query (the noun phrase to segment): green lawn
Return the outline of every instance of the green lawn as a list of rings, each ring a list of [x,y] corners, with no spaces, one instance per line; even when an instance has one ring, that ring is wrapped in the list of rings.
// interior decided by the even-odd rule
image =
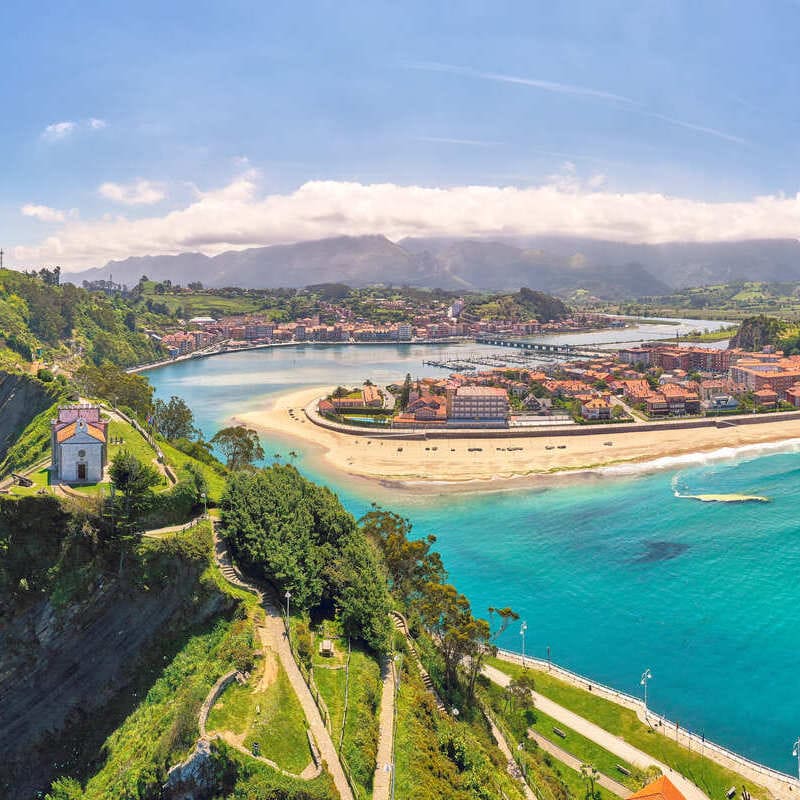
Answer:
[[[263,661],[246,685],[230,684],[212,708],[207,725],[208,730],[225,731],[244,736],[243,743],[250,750],[254,742],[259,742],[260,754],[292,773],[299,774],[312,761],[306,731],[306,721],[302,708],[285,672],[279,662],[274,662],[270,667],[276,669],[275,680],[264,690],[256,690],[264,666]],[[267,658],[277,659],[276,654],[268,654]]]
[[[156,302],[165,304],[173,314],[176,308],[182,308],[187,318],[198,316],[225,316],[254,313],[262,308],[263,302],[262,298],[244,296],[236,297],[225,297],[199,293],[195,294],[157,294],[146,289],[143,296]]]
[[[695,783],[710,797],[722,797],[732,785],[746,785],[753,797],[764,798],[767,791],[747,781],[740,775],[695,752],[690,751],[644,725],[634,711],[567,683],[546,672],[530,670],[533,674],[538,692],[614,734],[668,765]],[[522,666],[491,657],[487,662],[510,675],[518,675],[522,670]]]
[[[487,689],[487,694],[495,714],[501,717],[516,737],[521,740],[526,734],[527,729],[531,728],[583,762],[593,765],[601,772],[634,790],[640,789],[645,782],[634,775],[637,771],[632,765],[614,755],[602,747],[537,709],[528,714],[508,703],[505,690],[497,685],[490,683]],[[629,777],[624,775],[615,768],[618,763],[633,773]],[[568,734],[563,740],[553,733],[554,726]]]
[[[347,639],[331,637],[334,641],[335,657],[327,658],[319,655],[318,649],[322,637],[314,636],[314,678],[330,713],[333,744],[338,747],[344,722],[344,731],[340,753],[349,766],[354,779],[364,790],[368,797],[371,793],[376,761],[379,728],[378,719],[382,686],[379,665],[375,658],[360,648],[353,647],[350,658],[348,698],[346,718],[344,709],[346,675],[344,665],[347,659]],[[330,666],[342,666],[332,670]],[[329,627],[334,623],[325,623]]]

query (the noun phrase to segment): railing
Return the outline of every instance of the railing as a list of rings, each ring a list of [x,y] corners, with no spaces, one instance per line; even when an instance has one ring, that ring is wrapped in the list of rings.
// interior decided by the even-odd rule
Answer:
[[[676,733],[676,742],[682,736],[690,749],[694,744],[698,751],[708,755],[723,766],[730,768],[734,765],[751,771],[757,774],[780,782],[790,789],[800,789],[800,780],[789,775],[752,760],[706,738],[704,734],[699,734],[647,708],[642,700],[629,694],[597,682],[565,668],[541,659],[527,656],[523,659],[521,655],[508,650],[498,649],[498,655],[501,659],[522,664],[528,664],[542,671],[547,671],[560,677],[569,683],[578,685],[596,694],[643,715],[648,722],[655,721],[659,726],[673,728]]]

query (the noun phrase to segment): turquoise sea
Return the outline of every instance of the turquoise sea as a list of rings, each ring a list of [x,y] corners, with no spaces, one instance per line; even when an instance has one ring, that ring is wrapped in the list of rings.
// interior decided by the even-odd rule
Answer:
[[[267,454],[300,450],[298,465],[308,476],[330,484],[355,516],[363,513],[374,499],[410,517],[418,534],[435,533],[452,582],[469,597],[477,614],[491,605],[510,605],[528,621],[526,651],[544,658],[549,645],[553,660],[593,679],[639,695],[639,678],[646,667],[654,674],[647,696],[653,709],[747,756],[787,772],[795,772],[792,743],[800,731],[800,625],[800,446],[786,445],[783,452],[762,448],[721,458],[701,458],[650,474],[631,474],[630,468],[568,479],[562,484],[503,492],[421,495],[351,483],[327,473],[315,457],[292,442],[265,441]],[[309,385],[392,380],[405,374],[436,374],[421,365],[431,350],[411,346],[305,347],[255,351],[180,363],[148,373],[160,396],[182,395],[193,408],[200,427],[208,437],[237,413],[265,405],[277,393]],[[675,496],[681,494],[738,492],[769,496],[770,504],[709,504]],[[518,627],[507,631],[500,645],[519,651],[521,643]]]

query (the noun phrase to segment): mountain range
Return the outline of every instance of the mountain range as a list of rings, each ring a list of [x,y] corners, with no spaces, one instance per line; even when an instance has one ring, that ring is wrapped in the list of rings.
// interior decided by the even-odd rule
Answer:
[[[322,282],[342,282],[356,287],[379,283],[461,290],[506,290],[525,286],[566,297],[579,288],[606,299],[660,295],[680,288],[741,280],[785,281],[800,280],[800,241],[791,239],[704,243],[630,244],[585,238],[548,236],[503,239],[407,238],[394,243],[382,235],[340,237],[224,252],[214,257],[192,252],[177,255],[134,257],[63,277],[77,283],[86,280],[110,279],[133,286],[143,274],[152,280],[169,279],[178,285],[198,280],[208,287],[236,286],[251,288],[301,287]]]

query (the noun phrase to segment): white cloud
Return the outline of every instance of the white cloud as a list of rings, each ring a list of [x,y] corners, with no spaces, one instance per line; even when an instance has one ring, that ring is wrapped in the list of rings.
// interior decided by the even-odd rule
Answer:
[[[42,205],[31,204],[27,204],[22,206],[20,210],[23,215],[37,219],[44,222],[63,222],[67,216],[63,211]]]
[[[152,205],[161,201],[167,195],[161,184],[142,179],[139,179],[129,184],[122,184],[110,182],[103,183],[98,189],[98,193],[105,198],[124,205]]]
[[[62,122],[53,123],[47,126],[42,133],[42,138],[47,141],[57,141],[66,138],[74,132],[77,126],[75,122],[71,121],[60,121]]]
[[[47,126],[42,133],[41,137],[44,141],[51,142],[56,142],[65,139],[80,130],[85,129],[97,131],[105,128],[109,125],[105,120],[98,118],[91,118],[83,122],[64,121],[53,123]]]
[[[92,221],[66,220],[57,233],[34,246],[15,248],[15,263],[30,265],[58,262],[71,269],[103,265],[107,260],[135,255],[176,253],[191,250],[214,254],[225,250],[319,238],[335,235],[384,234],[393,239],[416,235],[490,236],[552,234],[585,236],[628,242],[713,241],[787,237],[796,239],[800,233],[800,197],[763,196],[732,202],[709,202],[651,192],[612,192],[603,188],[597,175],[581,181],[572,164],[565,164],[561,172],[543,184],[534,187],[460,186],[447,188],[327,181],[312,181],[287,194],[261,194],[254,172],[237,178],[219,190],[199,192],[187,207],[162,215],[136,219],[109,216]]]

